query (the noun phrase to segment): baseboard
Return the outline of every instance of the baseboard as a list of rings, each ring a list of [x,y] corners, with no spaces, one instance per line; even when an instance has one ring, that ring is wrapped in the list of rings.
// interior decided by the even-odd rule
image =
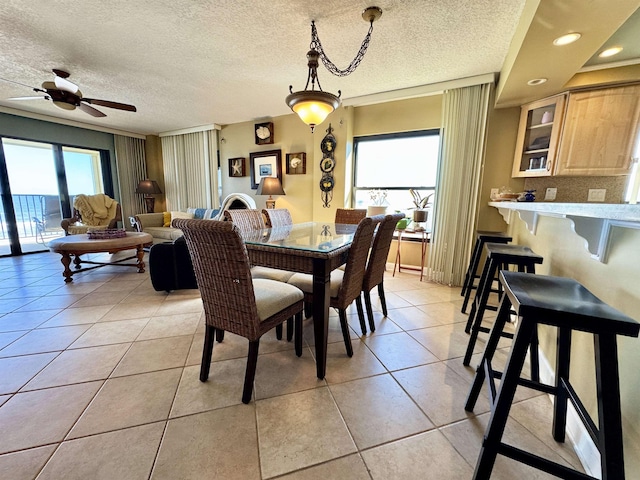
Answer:
[[[567,436],[586,473],[600,480],[601,476],[600,453],[570,401],[567,413]],[[555,375],[553,369],[541,350],[539,350],[540,368],[540,378],[542,382],[553,385],[555,381]],[[553,403],[556,396],[549,395]]]

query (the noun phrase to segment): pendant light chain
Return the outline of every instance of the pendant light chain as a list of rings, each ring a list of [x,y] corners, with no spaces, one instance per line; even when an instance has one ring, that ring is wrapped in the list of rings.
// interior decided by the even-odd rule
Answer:
[[[315,50],[318,52],[320,58],[327,69],[333,74],[340,77],[346,76],[354,72],[362,60],[366,52],[369,45],[370,39],[373,29],[373,20],[371,20],[369,30],[361,45],[359,50],[352,62],[344,69],[340,69],[334,64],[333,64],[324,51],[321,44],[314,21],[312,21],[312,25],[310,49]]]

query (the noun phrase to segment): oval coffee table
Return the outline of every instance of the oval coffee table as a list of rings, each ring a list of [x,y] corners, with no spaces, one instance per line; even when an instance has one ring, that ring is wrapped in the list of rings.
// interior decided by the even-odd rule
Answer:
[[[66,283],[72,282],[72,275],[79,272],[86,271],[108,265],[131,266],[137,267],[140,274],[146,270],[143,258],[144,252],[142,247],[152,244],[153,239],[150,234],[142,232],[127,232],[125,237],[104,239],[89,239],[87,234],[70,235],[53,240],[49,244],[50,251],[62,254],[61,262],[64,266],[64,275]],[[111,262],[100,262],[81,260],[80,255],[92,253],[114,252],[136,249],[136,255]],[[74,258],[75,272],[70,269],[72,254]],[[136,263],[120,263],[134,258],[138,258]],[[90,264],[95,266],[82,268],[81,263]]]

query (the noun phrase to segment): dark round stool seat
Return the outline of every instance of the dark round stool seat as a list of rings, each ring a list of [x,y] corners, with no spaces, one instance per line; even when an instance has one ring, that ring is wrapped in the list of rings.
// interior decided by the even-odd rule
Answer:
[[[484,231],[476,231],[476,239],[470,261],[462,287],[461,294],[464,298],[463,304],[461,310],[462,313],[466,313],[467,308],[471,292],[477,289],[477,285],[474,283],[476,278],[481,278],[477,272],[480,262],[485,243],[489,242],[498,243],[509,243],[513,238],[502,232]]]
[[[499,270],[508,269],[512,266],[516,267],[519,272],[535,273],[535,265],[543,263],[543,257],[532,251],[529,247],[518,245],[488,242],[485,246],[487,257],[466,326],[465,331],[471,334],[463,362],[466,367],[470,364],[471,358],[479,332],[489,333],[489,328],[481,326],[486,309],[496,311],[497,307],[488,304],[489,294],[496,291],[501,298],[501,289],[494,290],[492,286]],[[534,338],[531,350],[532,360],[531,358],[532,379],[538,380],[537,342]],[[511,334],[504,332],[503,337],[512,338]]]
[[[497,454],[501,454],[561,478],[594,478],[502,442],[502,438],[517,386],[521,385],[555,396],[553,419],[553,438],[560,443],[565,441],[568,400],[572,404],[601,454],[602,479],[625,479],[617,349],[616,336],[620,335],[638,337],[640,330],[640,324],[602,301],[574,279],[501,271],[499,277],[505,292],[465,406],[466,411],[473,410],[484,381],[488,379],[492,412],[474,474],[474,480],[490,478]],[[573,329],[593,334],[594,342],[598,426],[593,420],[569,380],[571,349],[571,336]],[[554,386],[520,377],[528,348],[539,323],[557,327],[557,342]],[[513,308],[519,319],[508,362],[503,373],[493,371],[491,363],[504,327]],[[495,378],[501,378],[500,389],[496,391]]]

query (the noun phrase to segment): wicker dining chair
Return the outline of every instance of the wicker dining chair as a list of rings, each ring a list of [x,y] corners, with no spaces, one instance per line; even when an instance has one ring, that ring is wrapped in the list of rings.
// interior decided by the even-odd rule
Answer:
[[[202,383],[208,379],[216,330],[227,331],[249,339],[249,347],[242,399],[242,403],[248,403],[252,396],[260,339],[264,333],[294,316],[296,325],[295,350],[299,357],[302,353],[302,325],[303,293],[293,285],[266,279],[252,279],[248,255],[243,240],[237,227],[229,222],[177,219],[174,224],[183,231],[189,249],[204,307],[206,327],[200,377]]]
[[[360,295],[364,276],[366,263],[375,227],[385,217],[380,215],[373,217],[366,217],[358,225],[347,258],[346,267],[344,271],[337,269],[331,272],[330,289],[330,306],[338,310],[342,332],[348,357],[353,356],[353,351],[347,323],[346,310],[355,299],[361,326],[364,324],[364,314]],[[305,302],[311,302],[313,295],[313,275],[296,273],[291,278],[288,283],[296,286],[304,292]]]
[[[349,209],[337,208],[335,216],[335,223],[340,224],[359,224],[360,221],[366,217],[367,213],[367,209]]]
[[[290,213],[288,209],[263,209],[262,213],[266,220],[266,224],[267,228],[276,228],[290,225],[294,224]]]
[[[262,211],[255,209],[241,209],[237,210],[225,210],[224,215],[225,221],[231,221],[242,233],[254,230],[261,230],[266,228]],[[266,267],[256,266],[251,268],[251,274],[254,279],[259,278],[279,281],[286,283],[292,276],[293,272]],[[293,323],[291,320],[287,322],[287,340],[291,342],[294,332]],[[282,325],[276,326],[276,335],[278,340],[282,339]]]
[[[364,276],[362,288],[369,325],[371,331],[375,332],[375,325],[371,302],[370,292],[376,285],[378,288],[378,293],[384,316],[388,316],[383,284],[387,260],[396,225],[405,216],[402,212],[396,214],[386,215],[379,225],[376,231]],[[362,333],[366,334],[366,327]]]

